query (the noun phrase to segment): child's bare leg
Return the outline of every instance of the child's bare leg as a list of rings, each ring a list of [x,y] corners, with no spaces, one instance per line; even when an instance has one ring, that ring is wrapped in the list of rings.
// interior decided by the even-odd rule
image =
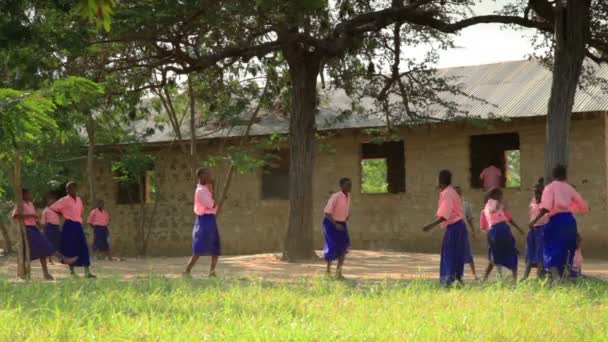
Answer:
[[[496,269],[498,277],[498,278],[502,280],[503,277],[502,266],[498,266],[497,264]]]
[[[523,277],[522,276],[522,281],[526,280],[528,278],[532,268],[532,265],[530,263],[526,263],[526,266]]]
[[[92,274],[88,266],[87,266],[83,269],[85,269],[85,277],[88,278],[98,278],[93,274]]]
[[[551,267],[549,270],[549,272],[551,276],[551,280],[555,282],[559,282],[561,281],[561,277],[559,273],[559,271],[557,267]]]
[[[216,276],[215,271],[219,257],[220,256],[211,256],[211,260],[209,276]]]
[[[111,251],[109,250],[108,249],[105,253],[105,255],[108,261],[112,261],[113,260],[111,255]]]
[[[54,279],[50,274],[48,270],[46,258],[42,257],[44,258],[40,258],[41,267],[43,272],[43,276],[45,280],[54,280]]]
[[[343,277],[342,272],[343,265],[345,260],[345,254],[343,254],[338,257],[338,259],[336,272],[336,276],[339,278],[341,278]]]
[[[546,277],[545,272],[544,265],[542,263],[538,263],[540,264],[537,264],[537,275],[538,279],[544,279]]]
[[[488,278],[490,274],[494,267],[494,265],[493,263],[489,263],[486,269],[485,273],[483,277],[483,281],[487,281]]]
[[[479,280],[478,275],[477,277],[474,261],[471,261],[470,266],[470,268],[475,280]]]
[[[331,266],[332,262],[329,260],[327,261],[326,270],[326,276],[330,276],[331,274]]]
[[[512,271],[513,281],[515,283],[517,283],[518,277],[518,269],[517,264]]]
[[[188,275],[190,274],[192,269],[196,263],[198,261],[199,257],[198,255],[192,255],[186,267],[186,269],[184,273],[184,275]]]

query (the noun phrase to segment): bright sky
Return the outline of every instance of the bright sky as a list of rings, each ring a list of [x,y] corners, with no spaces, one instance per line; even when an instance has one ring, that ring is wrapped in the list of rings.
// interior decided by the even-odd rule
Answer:
[[[530,40],[533,30],[517,30],[509,29],[493,24],[485,24],[468,28],[462,31],[460,35],[455,38],[455,44],[457,48],[444,51],[441,53],[438,67],[447,67],[486,64],[504,61],[509,61],[525,59],[532,51]],[[479,15],[488,14],[510,2],[510,0],[485,0],[475,7],[475,14]]]

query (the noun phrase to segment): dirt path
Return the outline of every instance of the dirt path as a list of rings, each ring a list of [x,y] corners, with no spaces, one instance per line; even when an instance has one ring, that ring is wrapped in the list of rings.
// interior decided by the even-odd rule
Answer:
[[[428,278],[438,279],[439,254],[403,253],[376,251],[353,250],[348,255],[344,271],[346,278],[364,280],[401,279]],[[235,256],[221,258],[218,267],[218,275],[230,277],[249,277],[273,280],[282,280],[323,275],[326,266],[322,261],[306,263],[288,263],[280,261],[275,254],[259,254],[255,255]],[[127,279],[137,277],[144,277],[153,274],[168,277],[179,277],[188,258],[184,257],[167,258],[127,259],[123,261],[94,261],[92,269],[99,277],[106,278],[113,277]],[[585,260],[584,274],[608,279],[608,260]],[[14,258],[0,258],[0,275],[6,276],[10,278],[16,274],[16,264]],[[192,273],[195,278],[204,277],[208,268],[208,259],[203,257]],[[58,279],[68,277],[67,267],[60,265],[50,266],[52,274]],[[480,276],[487,264],[486,258],[479,255],[476,259],[476,266]],[[41,279],[40,264],[36,261],[32,265],[33,279]],[[465,277],[471,280],[471,272],[467,265],[465,269]],[[520,276],[523,271],[523,264],[520,264]]]

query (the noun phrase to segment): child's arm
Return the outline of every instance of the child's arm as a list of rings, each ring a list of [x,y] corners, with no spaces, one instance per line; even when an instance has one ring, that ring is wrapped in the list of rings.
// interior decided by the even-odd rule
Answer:
[[[535,227],[535,225],[537,222],[539,220],[545,215],[550,212],[549,211],[549,210],[543,208],[540,212],[529,224],[530,227],[533,228]]]
[[[345,229],[343,228],[345,227],[341,224],[336,222],[332,215],[329,213],[325,213],[325,217],[337,228],[341,230]]]
[[[517,229],[522,236],[524,233],[522,229],[517,225],[515,221],[511,219],[509,222],[510,224],[511,225]]]
[[[446,219],[442,217],[441,217],[432,223],[427,225],[422,228],[422,231],[427,232],[434,228],[438,225],[446,221]]]

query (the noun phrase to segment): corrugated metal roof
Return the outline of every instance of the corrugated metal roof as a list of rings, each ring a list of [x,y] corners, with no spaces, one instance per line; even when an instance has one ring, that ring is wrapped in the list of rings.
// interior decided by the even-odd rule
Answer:
[[[437,75],[451,80],[452,84],[460,84],[463,92],[482,101],[461,95],[443,94],[442,99],[456,102],[462,110],[468,112],[468,116],[483,119],[530,117],[546,115],[552,80],[552,72],[535,61],[515,61],[484,65],[438,69]],[[328,92],[321,91],[324,100],[316,119],[318,130],[381,127],[385,125],[384,121],[374,117],[353,115],[336,121],[344,110],[350,109],[351,100],[341,89]],[[574,113],[608,111],[608,91],[595,83],[577,91]],[[260,121],[253,125],[249,135],[256,136],[288,132],[288,120],[272,113],[260,113]],[[197,136],[203,139],[241,136],[245,130],[244,126],[229,129],[217,130],[205,127],[198,129]],[[146,140],[149,142],[167,142],[175,140],[174,132],[168,127],[161,131],[157,131]],[[596,77],[608,80],[608,67],[588,64]],[[445,119],[447,114],[445,110],[439,107],[431,110],[437,119]],[[154,126],[150,123],[140,122],[134,128],[138,130]],[[370,108],[374,105],[372,99],[364,99],[361,106]],[[186,126],[183,131],[189,132]],[[184,139],[189,138],[186,132]]]

